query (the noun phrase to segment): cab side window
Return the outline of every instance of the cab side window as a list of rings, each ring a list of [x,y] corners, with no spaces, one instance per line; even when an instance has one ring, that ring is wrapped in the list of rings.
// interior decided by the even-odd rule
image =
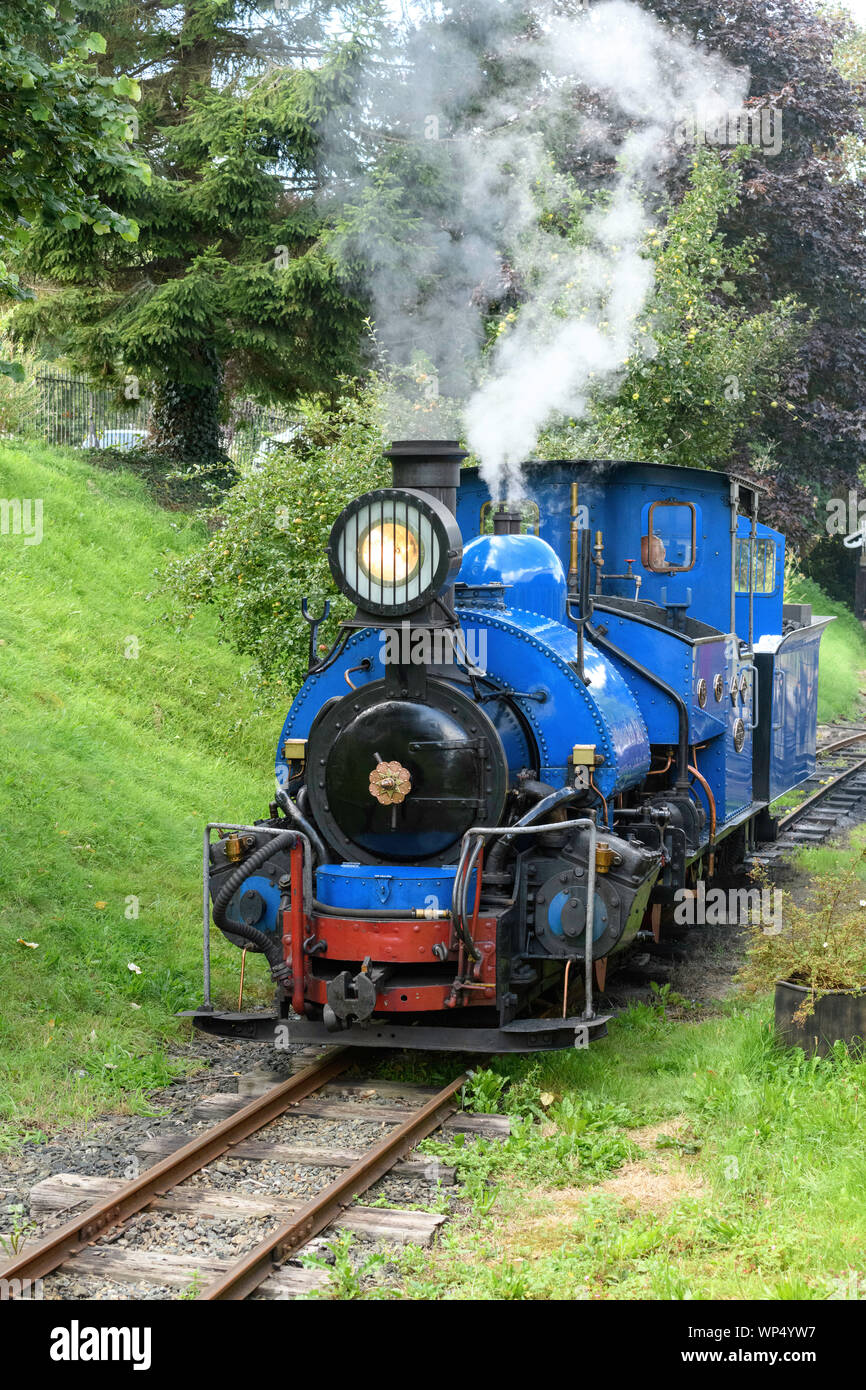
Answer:
[[[646,531],[641,540],[641,563],[643,567],[655,572],[668,574],[687,571],[694,567],[696,556],[697,510],[693,503],[669,499],[650,504],[645,522]]]
[[[754,580],[752,587],[755,593],[764,594],[774,593],[776,586],[776,546],[774,540],[768,537],[757,537],[755,543]],[[739,537],[736,543],[736,593],[748,593],[750,588],[750,537]]]

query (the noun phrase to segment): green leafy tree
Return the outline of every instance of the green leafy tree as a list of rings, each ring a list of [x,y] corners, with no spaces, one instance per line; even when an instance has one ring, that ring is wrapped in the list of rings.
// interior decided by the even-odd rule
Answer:
[[[721,226],[734,240],[759,237],[764,248],[750,284],[749,307],[760,313],[772,299],[796,295],[806,330],[788,360],[779,396],[770,397],[755,424],[755,432],[775,444],[779,486],[765,513],[809,550],[824,532],[814,524],[813,500],[817,495],[842,496],[858,483],[866,435],[866,329],[862,310],[866,293],[866,261],[863,251],[866,186],[862,174],[864,45],[853,29],[850,12],[798,0],[641,0],[642,6],[676,30],[691,35],[749,75],[748,105],[780,111],[780,144],[751,148],[743,165],[743,194],[726,213]],[[668,186],[673,190],[682,174],[674,169]]]
[[[300,613],[301,598],[308,597],[312,616],[322,613],[325,600],[331,600],[330,618],[321,627],[321,642],[334,638],[339,620],[352,614],[348,601],[336,595],[325,552],[329,531],[347,499],[370,488],[387,485],[391,471],[381,453],[386,444],[381,425],[380,391],[375,385],[354,394],[345,382],[346,394],[333,412],[319,405],[308,408],[302,430],[294,441],[271,454],[258,469],[247,471],[225,497],[215,515],[220,528],[206,544],[174,568],[171,581],[188,616],[197,604],[208,603],[218,607],[225,637],[240,654],[253,657],[260,676],[263,701],[284,700],[295,693],[307,669],[309,630]]]
[[[377,12],[347,15],[359,32],[334,38],[341,8],[315,2],[278,8],[258,23],[258,11],[244,0],[188,0],[182,5],[101,0],[87,13],[111,35],[102,62],[105,73],[138,72],[142,95],[136,138],[154,170],[151,185],[137,190],[100,185],[141,228],[136,246],[108,245],[89,228],[44,227],[34,239],[28,263],[33,273],[54,281],[54,291],[17,312],[14,329],[27,344],[44,344],[94,372],[154,394],[154,449],[172,458],[207,463],[221,457],[217,419],[224,385],[290,401],[306,394],[334,394],[339,375],[356,369],[363,309],[346,291],[322,242],[323,217],[317,208],[321,130],[346,107],[365,42],[375,38]]]
[[[124,242],[133,243],[139,233],[135,220],[95,190],[101,179],[129,192],[147,183],[148,166],[128,148],[134,113],[130,101],[138,98],[138,85],[124,74],[100,75],[91,57],[106,51],[106,41],[100,32],[81,26],[74,7],[64,1],[56,9],[40,0],[0,0],[0,294],[22,301],[33,293],[20,281],[19,262],[33,235],[47,229],[68,234],[86,226],[95,239],[116,232]],[[22,379],[21,364],[0,362],[0,373]]]
[[[550,432],[544,441],[546,449],[599,456],[644,458],[684,465],[722,466],[742,451],[761,457],[767,447],[754,440],[755,424],[771,409],[795,415],[795,407],[780,397],[780,381],[806,330],[798,320],[798,301],[788,295],[755,312],[751,301],[761,250],[758,240],[735,240],[719,230],[741,193],[737,164],[724,162],[715,152],[703,151],[696,157],[685,196],[669,209],[667,219],[650,233],[646,254],[655,262],[654,290],[637,326],[636,339],[652,336],[653,354],[634,353],[628,360],[621,384],[614,397],[599,396],[593,403],[588,425]]]

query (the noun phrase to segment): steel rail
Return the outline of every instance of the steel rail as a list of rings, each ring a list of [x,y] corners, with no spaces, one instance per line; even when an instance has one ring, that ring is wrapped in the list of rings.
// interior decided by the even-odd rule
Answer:
[[[831,753],[866,739],[866,729],[832,743],[816,746],[816,755],[822,756],[826,754]]]
[[[145,1208],[151,1202],[282,1114],[293,1102],[304,1099],[357,1061],[356,1050],[347,1047],[312,1064],[243,1107],[131,1181],[125,1188],[91,1207],[0,1268],[0,1277],[10,1288],[12,1280],[35,1280],[53,1271],[70,1256],[79,1252],[109,1229]]]
[[[786,830],[797,823],[809,809],[815,807],[829,797],[837,788],[859,772],[866,769],[866,758],[859,760],[846,768],[830,781],[777,821],[777,834]]]
[[[266,1237],[256,1248],[200,1291],[198,1298],[203,1301],[243,1300],[295,1252],[334,1221],[354,1198],[371,1186],[422,1139],[428,1136],[457,1106],[454,1097],[468,1079],[463,1073],[416,1111],[354,1164]]]

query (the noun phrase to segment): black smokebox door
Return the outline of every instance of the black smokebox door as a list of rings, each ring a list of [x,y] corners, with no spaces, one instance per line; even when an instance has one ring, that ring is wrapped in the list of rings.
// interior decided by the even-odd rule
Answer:
[[[428,681],[424,701],[395,698],[384,682],[375,682],[332,706],[311,730],[308,767],[315,771],[308,784],[314,816],[325,836],[346,859],[364,862],[450,862],[457,858],[461,836],[475,823],[497,823],[502,811],[507,783],[507,765],[501,741],[489,718],[466,697],[438,681]],[[370,775],[383,761],[399,764],[407,773],[412,787],[398,804],[382,804],[371,791]]]

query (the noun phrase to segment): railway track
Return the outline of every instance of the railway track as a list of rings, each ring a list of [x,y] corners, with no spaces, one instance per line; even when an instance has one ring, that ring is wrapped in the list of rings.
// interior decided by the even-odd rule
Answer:
[[[866,819],[866,757],[862,756],[866,730],[859,730],[849,735],[818,746],[816,772],[802,787],[805,798],[779,819],[776,841],[761,844],[751,860],[757,864],[770,865],[796,849],[818,844]]]
[[[349,1047],[339,1048],[251,1100],[232,1094],[207,1097],[197,1114],[223,1117],[195,1137],[167,1135],[152,1142],[146,1156],[157,1161],[133,1179],[98,1178],[63,1173],[44,1180],[31,1191],[31,1213],[51,1218],[77,1207],[77,1213],[0,1266],[3,1287],[26,1298],[36,1282],[59,1271],[135,1284],[146,1283],[189,1290],[182,1296],[208,1301],[295,1297],[327,1282],[327,1274],[288,1263],[317,1236],[335,1224],[375,1239],[412,1240],[425,1244],[446,1218],[423,1212],[353,1206],[355,1200],[389,1172],[431,1181],[431,1161],[407,1157],[420,1141],[440,1128],[498,1137],[509,1131],[506,1117],[458,1115],[459,1093],[467,1078],[463,1073],[440,1089],[368,1081],[343,1083],[343,1099],[331,1100],[327,1092],[348,1069],[370,1056]],[[240,1256],[217,1259],[156,1248],[119,1248],[117,1243],[137,1216],[145,1212],[205,1221],[228,1217],[268,1228]],[[220,1187],[212,1166],[234,1158],[309,1167],[326,1176],[316,1191],[301,1203],[290,1195],[253,1196],[236,1185]],[[346,1115],[377,1132],[369,1146],[350,1150],[294,1141],[280,1129],[295,1116],[327,1119]],[[379,1101],[397,1092],[402,1104],[369,1104],[369,1098]]]
[[[131,1179],[60,1173],[44,1180],[31,1191],[31,1213],[50,1221],[72,1210],[76,1213],[0,1266],[0,1280],[9,1297],[24,1296],[47,1276],[67,1270],[124,1285],[144,1283],[178,1289],[202,1301],[241,1300],[251,1296],[284,1299],[302,1295],[327,1283],[327,1274],[290,1262],[324,1232],[336,1226],[376,1240],[428,1242],[445,1217],[417,1211],[355,1206],[356,1199],[389,1173],[428,1179],[431,1165],[409,1153],[440,1126],[496,1138],[508,1133],[508,1120],[500,1116],[456,1116],[464,1074],[439,1089],[366,1081],[343,1082],[343,1094],[380,1099],[396,1092],[405,1104],[365,1104],[328,1097],[340,1077],[370,1054],[347,1047],[333,1049],[283,1082],[248,1100],[229,1093],[204,1097],[195,1115],[212,1123],[199,1135],[160,1135],[141,1145],[141,1156],[152,1165]],[[866,818],[866,728],[819,746],[816,773],[803,785],[804,799],[779,819],[777,840],[759,846],[751,862],[769,865],[796,848],[819,843]],[[116,1244],[130,1222],[142,1212],[207,1221],[231,1216],[268,1227],[241,1255],[216,1257]],[[235,1159],[255,1163],[301,1165],[331,1175],[303,1202],[285,1194],[260,1196],[210,1181],[214,1164]],[[377,1128],[376,1141],[359,1149],[298,1141],[267,1131],[294,1116],[354,1120]],[[453,1173],[438,1171],[436,1177],[453,1180]]]

